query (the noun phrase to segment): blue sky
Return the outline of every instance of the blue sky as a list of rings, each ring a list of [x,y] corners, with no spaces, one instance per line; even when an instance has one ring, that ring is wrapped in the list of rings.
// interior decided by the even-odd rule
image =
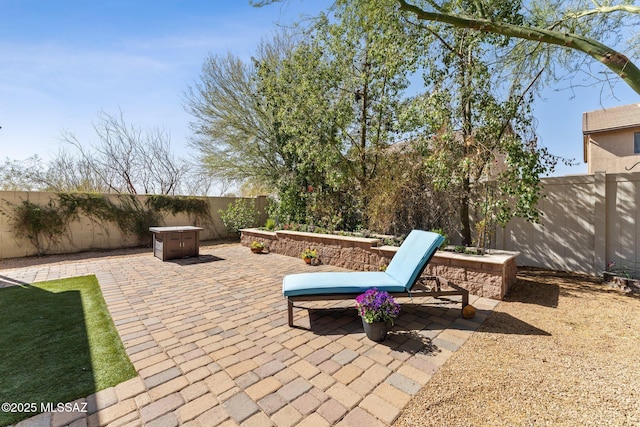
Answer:
[[[150,128],[162,127],[170,133],[172,146],[176,154],[185,157],[195,154],[187,147],[190,117],[184,110],[184,90],[198,81],[202,65],[208,54],[224,54],[228,51],[247,59],[253,54],[260,40],[270,36],[280,24],[290,24],[304,15],[313,15],[331,5],[331,0],[291,0],[261,8],[254,8],[245,0],[154,0],[108,0],[104,1],[70,0],[0,0],[0,127],[0,158],[23,159],[36,154],[47,160],[58,152],[62,131],[72,132],[85,145],[96,143],[92,125],[100,111],[116,115],[121,109],[128,123]],[[550,87],[535,103],[534,114],[538,120],[539,140],[555,154],[576,159],[580,164],[574,168],[559,167],[555,175],[586,173],[586,166],[582,161],[581,117],[583,112],[611,106],[640,102],[640,97],[621,83],[616,86],[617,100],[602,94],[599,86],[560,91]]]

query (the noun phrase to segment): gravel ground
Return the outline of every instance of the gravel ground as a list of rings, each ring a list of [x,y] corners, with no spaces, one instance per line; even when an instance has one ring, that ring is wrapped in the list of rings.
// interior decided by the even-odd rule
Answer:
[[[395,426],[640,426],[640,297],[615,290],[593,278],[544,270],[524,270],[519,272],[517,283],[476,332],[437,372],[430,381],[415,397],[396,421]]]

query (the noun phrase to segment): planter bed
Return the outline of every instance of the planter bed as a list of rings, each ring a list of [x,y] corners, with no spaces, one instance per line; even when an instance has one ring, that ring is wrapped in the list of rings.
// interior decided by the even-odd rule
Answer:
[[[359,271],[376,271],[389,264],[399,247],[381,246],[382,242],[380,238],[364,238],[280,230],[271,232],[257,229],[242,229],[241,234],[241,244],[248,247],[254,241],[263,242],[270,252],[299,258],[300,253],[307,248],[316,249],[321,263]],[[517,269],[516,260],[519,252],[493,251],[486,255],[471,255],[437,251],[425,270],[424,275],[439,275],[466,289],[471,293],[478,296],[501,300],[509,288],[516,280]]]

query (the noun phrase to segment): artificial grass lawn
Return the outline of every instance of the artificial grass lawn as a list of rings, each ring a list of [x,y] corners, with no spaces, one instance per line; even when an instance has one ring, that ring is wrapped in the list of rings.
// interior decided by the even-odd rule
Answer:
[[[0,410],[0,425],[4,426],[39,413],[41,403],[60,403],[69,402],[120,383],[135,376],[136,372],[126,353],[108,311],[96,277],[91,275],[0,289],[0,403],[36,403],[38,412],[21,413],[8,413]]]

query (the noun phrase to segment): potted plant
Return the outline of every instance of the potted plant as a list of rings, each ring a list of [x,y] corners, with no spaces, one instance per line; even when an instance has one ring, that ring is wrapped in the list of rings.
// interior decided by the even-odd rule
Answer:
[[[265,244],[262,242],[257,241],[253,241],[250,245],[250,248],[252,252],[258,254],[258,253],[262,253],[265,248]]]
[[[304,250],[303,250],[300,256],[305,262],[305,263],[310,264],[314,261],[313,260],[317,259],[317,250],[308,248]]]
[[[386,291],[380,291],[376,288],[372,288],[357,297],[355,301],[358,312],[362,319],[364,329],[367,337],[373,341],[379,342],[383,341],[386,337],[389,322],[393,323],[393,319],[397,317],[400,311],[400,306]]]

